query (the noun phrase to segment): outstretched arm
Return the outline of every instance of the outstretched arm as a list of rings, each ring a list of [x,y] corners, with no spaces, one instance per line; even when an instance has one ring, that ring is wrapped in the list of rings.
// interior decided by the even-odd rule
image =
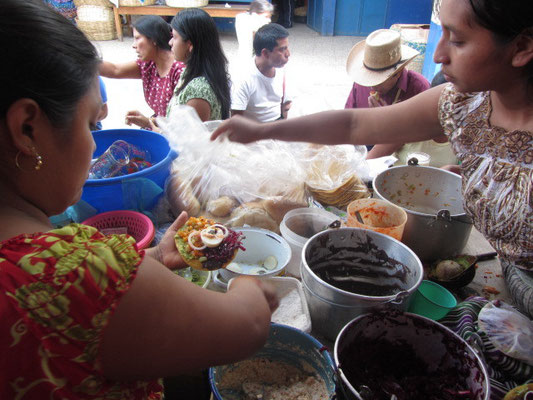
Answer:
[[[395,152],[403,147],[403,144],[397,143],[393,143],[391,144],[378,144],[376,145],[368,152],[367,159],[373,159],[391,155]]]
[[[436,87],[403,102],[391,106],[368,109],[351,109],[328,111],[297,118],[261,124],[243,118],[235,117],[225,122],[211,135],[213,140],[222,135],[227,135],[230,140],[246,143],[264,139],[275,139],[289,141],[311,142],[330,145],[335,144],[367,144],[390,143],[406,143],[427,140],[442,134],[442,130],[438,118],[438,101],[443,87]]]
[[[99,71],[100,75],[109,78],[114,78],[121,79],[125,78],[134,79],[141,79],[141,73],[139,67],[135,61],[127,62],[128,63],[115,64],[110,62],[104,61],[100,64]]]

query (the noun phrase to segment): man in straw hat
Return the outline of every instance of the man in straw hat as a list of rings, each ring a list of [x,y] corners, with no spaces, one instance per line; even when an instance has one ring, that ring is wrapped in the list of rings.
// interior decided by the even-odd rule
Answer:
[[[345,104],[345,108],[369,108],[390,105],[408,99],[423,91],[427,90],[430,86],[429,82],[420,74],[405,68],[420,52],[401,43],[400,33],[394,30],[386,29],[381,29],[371,33],[365,40],[354,45],[348,56],[346,67],[347,72],[355,82]],[[388,154],[392,153],[396,149],[392,149]]]

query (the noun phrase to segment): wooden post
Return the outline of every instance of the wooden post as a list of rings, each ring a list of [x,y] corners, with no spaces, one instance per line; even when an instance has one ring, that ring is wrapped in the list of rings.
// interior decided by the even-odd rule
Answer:
[[[118,39],[118,40],[123,41],[123,34],[122,29],[121,18],[117,7],[113,5],[113,9],[115,24],[116,31]]]

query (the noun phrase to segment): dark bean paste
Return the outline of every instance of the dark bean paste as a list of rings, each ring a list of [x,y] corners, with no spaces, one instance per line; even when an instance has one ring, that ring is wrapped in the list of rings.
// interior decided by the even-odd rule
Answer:
[[[458,362],[449,362],[454,358],[453,353],[461,354],[460,350],[454,346],[451,340],[445,339],[443,345],[447,346],[449,354],[441,361],[436,369],[434,365],[429,365],[417,356],[417,350],[401,339],[393,340],[384,338],[387,334],[387,330],[395,327],[384,325],[383,336],[370,338],[359,333],[339,352],[339,363],[341,368],[350,384],[363,395],[363,400],[391,400],[393,395],[399,400],[471,400],[478,399],[478,393],[473,393],[468,388],[467,379],[470,375],[471,364],[465,360]],[[375,318],[383,318],[383,315],[376,314]],[[415,321],[413,329],[418,329]],[[422,331],[428,329],[421,326]]]
[[[318,238],[308,253],[307,262],[312,271],[321,279],[331,285],[348,292],[370,296],[390,296],[408,288],[406,285],[408,269],[404,264],[388,256],[385,251],[377,247],[371,238],[367,237],[366,242],[361,243],[359,238],[352,240],[348,238],[341,243],[333,244],[331,239],[326,235]],[[350,243],[356,243],[356,245],[346,246]]]
[[[340,360],[342,368],[348,380],[356,390],[366,391],[360,387],[365,386],[371,389],[365,392],[370,395],[364,400],[390,400],[392,395],[396,396],[398,400],[436,400],[471,399],[468,391],[464,390],[466,386],[465,380],[457,369],[451,368],[429,372],[426,364],[414,355],[414,350],[408,346],[397,344],[393,344],[381,339],[360,339],[350,345],[346,353],[354,355]]]

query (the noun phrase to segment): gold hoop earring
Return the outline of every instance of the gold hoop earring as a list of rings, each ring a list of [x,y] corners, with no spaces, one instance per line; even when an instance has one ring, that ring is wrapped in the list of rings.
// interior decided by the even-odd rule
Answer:
[[[42,158],[37,152],[34,146],[31,149],[33,153],[36,160],[36,163],[33,169],[37,171],[40,170],[43,164]],[[18,169],[24,172],[28,172],[21,167],[19,161],[19,157],[22,152],[19,150],[15,157],[15,164]]]

